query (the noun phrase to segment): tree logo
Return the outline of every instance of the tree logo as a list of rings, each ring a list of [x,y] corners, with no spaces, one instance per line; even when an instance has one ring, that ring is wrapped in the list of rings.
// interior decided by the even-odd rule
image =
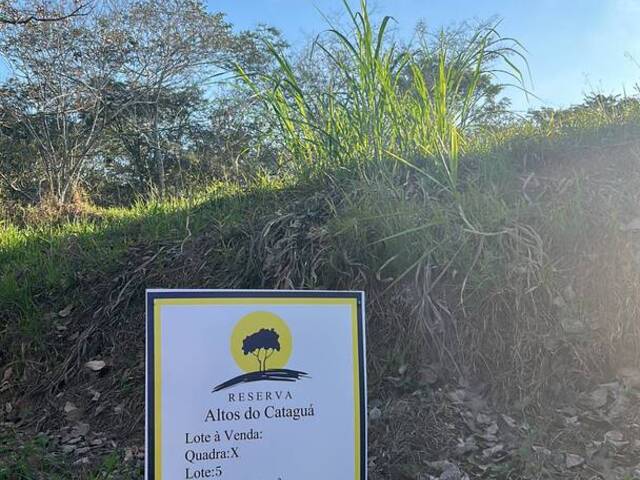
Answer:
[[[271,358],[273,355],[281,350],[279,339],[280,336],[274,328],[268,329],[263,328],[258,331],[246,337],[243,341],[242,349],[245,356],[246,355],[250,354],[256,358],[259,366],[259,370],[263,372],[267,370],[267,360]]]
[[[245,373],[220,384],[214,388],[214,392],[229,388],[238,384],[259,381],[282,381],[293,382],[306,377],[308,373],[285,368],[291,356],[293,345],[291,333],[286,323],[278,316],[270,312],[258,311],[249,314],[240,319],[233,330],[230,341],[230,352],[239,368]]]

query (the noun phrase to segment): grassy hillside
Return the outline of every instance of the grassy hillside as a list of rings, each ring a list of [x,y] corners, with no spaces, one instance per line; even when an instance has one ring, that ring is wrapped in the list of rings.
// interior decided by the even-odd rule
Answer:
[[[130,141],[132,132],[115,130],[96,141],[94,177],[78,175],[57,199],[3,202],[0,232],[0,479],[141,478],[144,455],[144,292],[146,288],[359,289],[366,290],[369,418],[369,470],[371,479],[518,478],[638,478],[640,368],[639,216],[640,100],[592,95],[582,105],[561,111],[543,110],[516,119],[497,98],[504,75],[524,89],[526,64],[520,44],[484,24],[467,36],[418,36],[415,45],[403,46],[387,33],[390,18],[372,21],[362,0],[359,13],[346,6],[349,34],[331,29],[316,42],[307,66],[295,64],[283,49],[267,41],[260,45],[261,68],[253,72],[236,67],[237,102],[250,104],[251,111],[236,113],[252,127],[241,134],[232,176],[223,164],[212,170],[182,171],[217,162],[196,156],[201,137],[165,139],[167,172],[159,154],[142,136],[136,156],[128,158],[119,143]],[[160,194],[117,208],[90,190],[106,193],[132,178],[152,191],[167,193],[166,179],[185,194],[173,198]],[[25,146],[10,158],[22,168],[12,184],[25,198],[31,196],[14,185],[31,182],[32,191],[42,192],[37,162],[29,169],[18,153],[37,151],[19,127]],[[139,134],[146,121],[135,113],[123,121]],[[110,179],[110,165],[99,168],[107,153],[122,163]],[[48,149],[37,158],[44,161],[68,158]],[[84,125],[58,111],[59,120]],[[255,154],[242,168],[238,158]]]
[[[522,124],[479,137],[464,157],[457,193],[434,190],[430,179],[410,171],[380,170],[376,177],[335,168],[306,180],[261,178],[250,185],[218,184],[196,198],[143,203],[130,208],[99,208],[86,205],[55,215],[32,211],[4,222],[0,236],[0,360],[4,379],[0,391],[4,446],[0,462],[0,478],[137,478],[143,434],[143,295],[145,287],[365,289],[368,293],[369,395],[371,406],[371,478],[417,478],[418,473],[435,469],[424,462],[444,458],[466,459],[472,471],[476,456],[452,454],[470,427],[459,419],[482,412],[504,412],[535,429],[517,430],[513,446],[504,447],[505,460],[497,463],[478,454],[490,478],[520,478],[546,471],[532,445],[544,444],[559,432],[549,411],[570,405],[596,385],[614,381],[621,371],[637,368],[640,352],[637,250],[634,234],[638,186],[638,120],[630,114],[609,117],[591,109],[553,126]],[[553,449],[585,456],[581,443],[592,428],[574,432]],[[99,358],[108,366],[93,373],[82,365]]]

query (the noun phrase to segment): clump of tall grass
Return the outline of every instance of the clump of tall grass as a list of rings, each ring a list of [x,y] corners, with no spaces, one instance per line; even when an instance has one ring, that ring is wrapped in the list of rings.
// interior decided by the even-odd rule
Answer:
[[[485,100],[478,87],[483,78],[509,78],[519,85],[523,85],[523,75],[515,60],[524,60],[520,44],[513,39],[501,37],[493,26],[480,27],[460,46],[442,31],[433,42],[425,36],[419,38],[417,47],[403,47],[388,34],[391,17],[384,17],[377,28],[368,13],[366,0],[361,0],[359,13],[344,2],[352,28],[347,34],[333,27],[315,40],[314,49],[321,54],[329,79],[323,89],[309,88],[285,53],[269,43],[266,47],[278,65],[275,73],[257,76],[239,69],[239,74],[271,111],[290,164],[306,175],[342,167],[356,168],[363,173],[389,168],[409,167],[440,187],[453,191],[457,189],[461,160],[468,136],[477,127],[475,114]]]

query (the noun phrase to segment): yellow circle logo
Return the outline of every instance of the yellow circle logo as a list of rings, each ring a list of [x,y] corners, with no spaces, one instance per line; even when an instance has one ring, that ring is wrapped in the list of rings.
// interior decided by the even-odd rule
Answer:
[[[230,351],[239,368],[246,372],[263,372],[276,369],[281,369],[285,367],[292,353],[292,338],[290,330],[284,321],[274,313],[259,311],[244,316],[235,326],[231,336]]]

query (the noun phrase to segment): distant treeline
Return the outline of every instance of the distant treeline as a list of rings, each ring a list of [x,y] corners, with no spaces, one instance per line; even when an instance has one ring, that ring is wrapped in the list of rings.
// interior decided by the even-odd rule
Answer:
[[[256,146],[256,130],[263,130],[262,121],[252,110],[246,91],[233,90],[232,71],[239,65],[252,72],[270,68],[271,59],[264,52],[265,41],[284,47],[278,31],[266,27],[242,32],[235,32],[222,13],[209,13],[202,2],[187,0],[152,0],[92,3],[76,15],[64,16],[69,7],[64,0],[47,2],[49,11],[40,15],[56,21],[35,21],[3,26],[0,30],[0,52],[11,69],[0,89],[0,192],[14,201],[39,202],[45,199],[62,203],[71,201],[80,192],[111,201],[126,201],[134,195],[179,193],[193,184],[217,177],[246,160],[269,163],[270,152]]]
[[[389,158],[401,164],[432,156],[434,166],[417,165],[445,185],[454,186],[465,135],[482,127],[499,125],[512,120],[496,71],[505,70],[522,85],[522,75],[512,62],[523,59],[519,43],[499,37],[492,23],[465,25],[431,34],[420,24],[411,43],[401,42],[387,29],[388,17],[374,27],[363,6],[364,17],[346,8],[351,18],[344,35],[337,28],[294,48],[287,45],[277,30],[264,25],[252,31],[236,31],[222,13],[210,13],[201,0],[138,0],[83,4],[78,12],[64,0],[55,0],[33,8],[44,21],[19,21],[28,17],[14,12],[0,29],[0,53],[10,68],[0,89],[0,201],[6,205],[51,203],[64,204],[85,196],[98,203],[123,203],[151,195],[184,195],[218,178],[240,180],[259,172],[284,172],[295,159],[316,165],[342,160],[344,166],[356,156],[363,158]],[[553,118],[553,112],[541,111],[533,119],[546,122]]]

